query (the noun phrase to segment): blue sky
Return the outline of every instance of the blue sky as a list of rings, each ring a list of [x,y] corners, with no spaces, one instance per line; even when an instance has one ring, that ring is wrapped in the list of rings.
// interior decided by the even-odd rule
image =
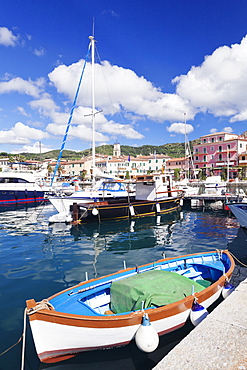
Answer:
[[[185,122],[189,141],[217,131],[223,131],[241,134],[247,129],[247,21],[247,0],[241,0],[71,0],[0,0],[0,150],[11,153],[28,152],[39,152],[41,143],[42,152],[60,148],[87,51],[94,21],[94,35],[96,40],[95,91],[96,108],[99,112],[96,116],[96,145],[113,144],[117,141],[124,145],[139,146],[148,144],[159,145],[171,142],[184,142]],[[82,150],[89,148],[92,140],[91,109],[91,88],[90,83],[91,65],[89,60],[85,70],[65,149]]]

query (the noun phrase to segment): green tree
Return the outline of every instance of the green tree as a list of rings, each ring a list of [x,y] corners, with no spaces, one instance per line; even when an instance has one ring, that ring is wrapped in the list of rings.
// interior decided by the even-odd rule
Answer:
[[[174,179],[177,181],[181,180],[180,179],[180,169],[176,168],[175,170],[174,168]]]

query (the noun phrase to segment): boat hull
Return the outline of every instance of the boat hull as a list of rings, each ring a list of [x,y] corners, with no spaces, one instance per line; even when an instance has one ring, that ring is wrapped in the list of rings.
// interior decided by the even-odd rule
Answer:
[[[117,201],[99,202],[85,204],[81,203],[73,205],[71,208],[72,217],[74,221],[81,220],[81,222],[99,221],[103,220],[116,219],[133,218],[146,216],[150,216],[168,213],[177,210],[180,206],[180,198],[174,197],[170,198],[166,198],[162,200],[155,201],[141,200],[132,200],[130,203],[125,200],[121,202],[118,199]]]
[[[226,204],[226,208],[228,207],[230,210],[234,215],[238,221],[241,227],[246,228],[247,228],[247,203],[245,202],[241,202],[243,203],[228,203]]]
[[[74,314],[66,312],[60,312],[55,309],[51,310],[47,308],[36,311],[36,302],[30,299],[27,303],[27,308],[31,315],[29,315],[30,323],[37,353],[40,361],[48,363],[60,361],[73,356],[81,352],[125,345],[134,339],[136,333],[142,321],[143,311],[141,310],[120,314],[90,314],[90,308],[87,307],[89,314],[79,314],[79,311]],[[223,258],[228,259],[227,271],[216,281],[212,285],[193,295],[190,295],[179,301],[156,308],[149,308],[145,310],[155,331],[160,335],[166,334],[183,326],[189,318],[195,298],[197,302],[207,308],[217,300],[221,294],[222,290],[227,279],[230,279],[234,266],[234,262],[228,251]],[[50,303],[59,305],[64,298],[72,296],[72,307],[78,304],[78,298],[77,293],[85,292],[91,286],[105,283],[126,275],[135,274],[135,269],[125,269],[113,274],[81,283],[74,287],[59,293],[47,299]],[[166,259],[158,261],[156,266],[167,261],[172,264],[176,259]],[[191,256],[191,259],[198,255],[188,255],[180,257],[181,260]],[[203,259],[208,258],[210,252],[203,254]],[[152,265],[144,265],[139,268],[149,267]]]
[[[37,202],[41,202],[41,201],[45,200],[44,195],[44,191],[28,190],[29,189],[21,190],[1,190],[0,188],[0,206],[10,205],[21,204]]]

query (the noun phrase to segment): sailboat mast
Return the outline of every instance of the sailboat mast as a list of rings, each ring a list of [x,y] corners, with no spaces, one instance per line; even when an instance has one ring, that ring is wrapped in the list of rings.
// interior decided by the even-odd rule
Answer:
[[[184,138],[185,154],[184,152],[185,158],[185,162],[184,160],[185,165],[184,167],[185,173],[185,177],[187,180],[187,172],[189,165],[188,167],[187,158],[187,139],[186,124],[186,113],[184,113],[184,127],[185,129],[184,134]]]
[[[91,46],[92,66],[91,72],[92,90],[92,176],[93,182],[95,179],[95,72],[94,68],[95,60],[95,41],[94,36],[90,36],[89,38],[91,41]]]

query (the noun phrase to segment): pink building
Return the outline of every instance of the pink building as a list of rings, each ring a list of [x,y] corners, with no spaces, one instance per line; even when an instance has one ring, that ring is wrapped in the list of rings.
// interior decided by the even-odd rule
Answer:
[[[200,144],[194,145],[193,148],[193,157],[194,165],[195,169],[205,169],[205,173],[208,177],[209,174],[220,175],[223,168],[229,168],[230,172],[230,178],[234,178],[237,174],[238,158],[241,153],[246,152],[247,148],[247,138],[234,134],[222,132],[211,134],[200,137]]]

